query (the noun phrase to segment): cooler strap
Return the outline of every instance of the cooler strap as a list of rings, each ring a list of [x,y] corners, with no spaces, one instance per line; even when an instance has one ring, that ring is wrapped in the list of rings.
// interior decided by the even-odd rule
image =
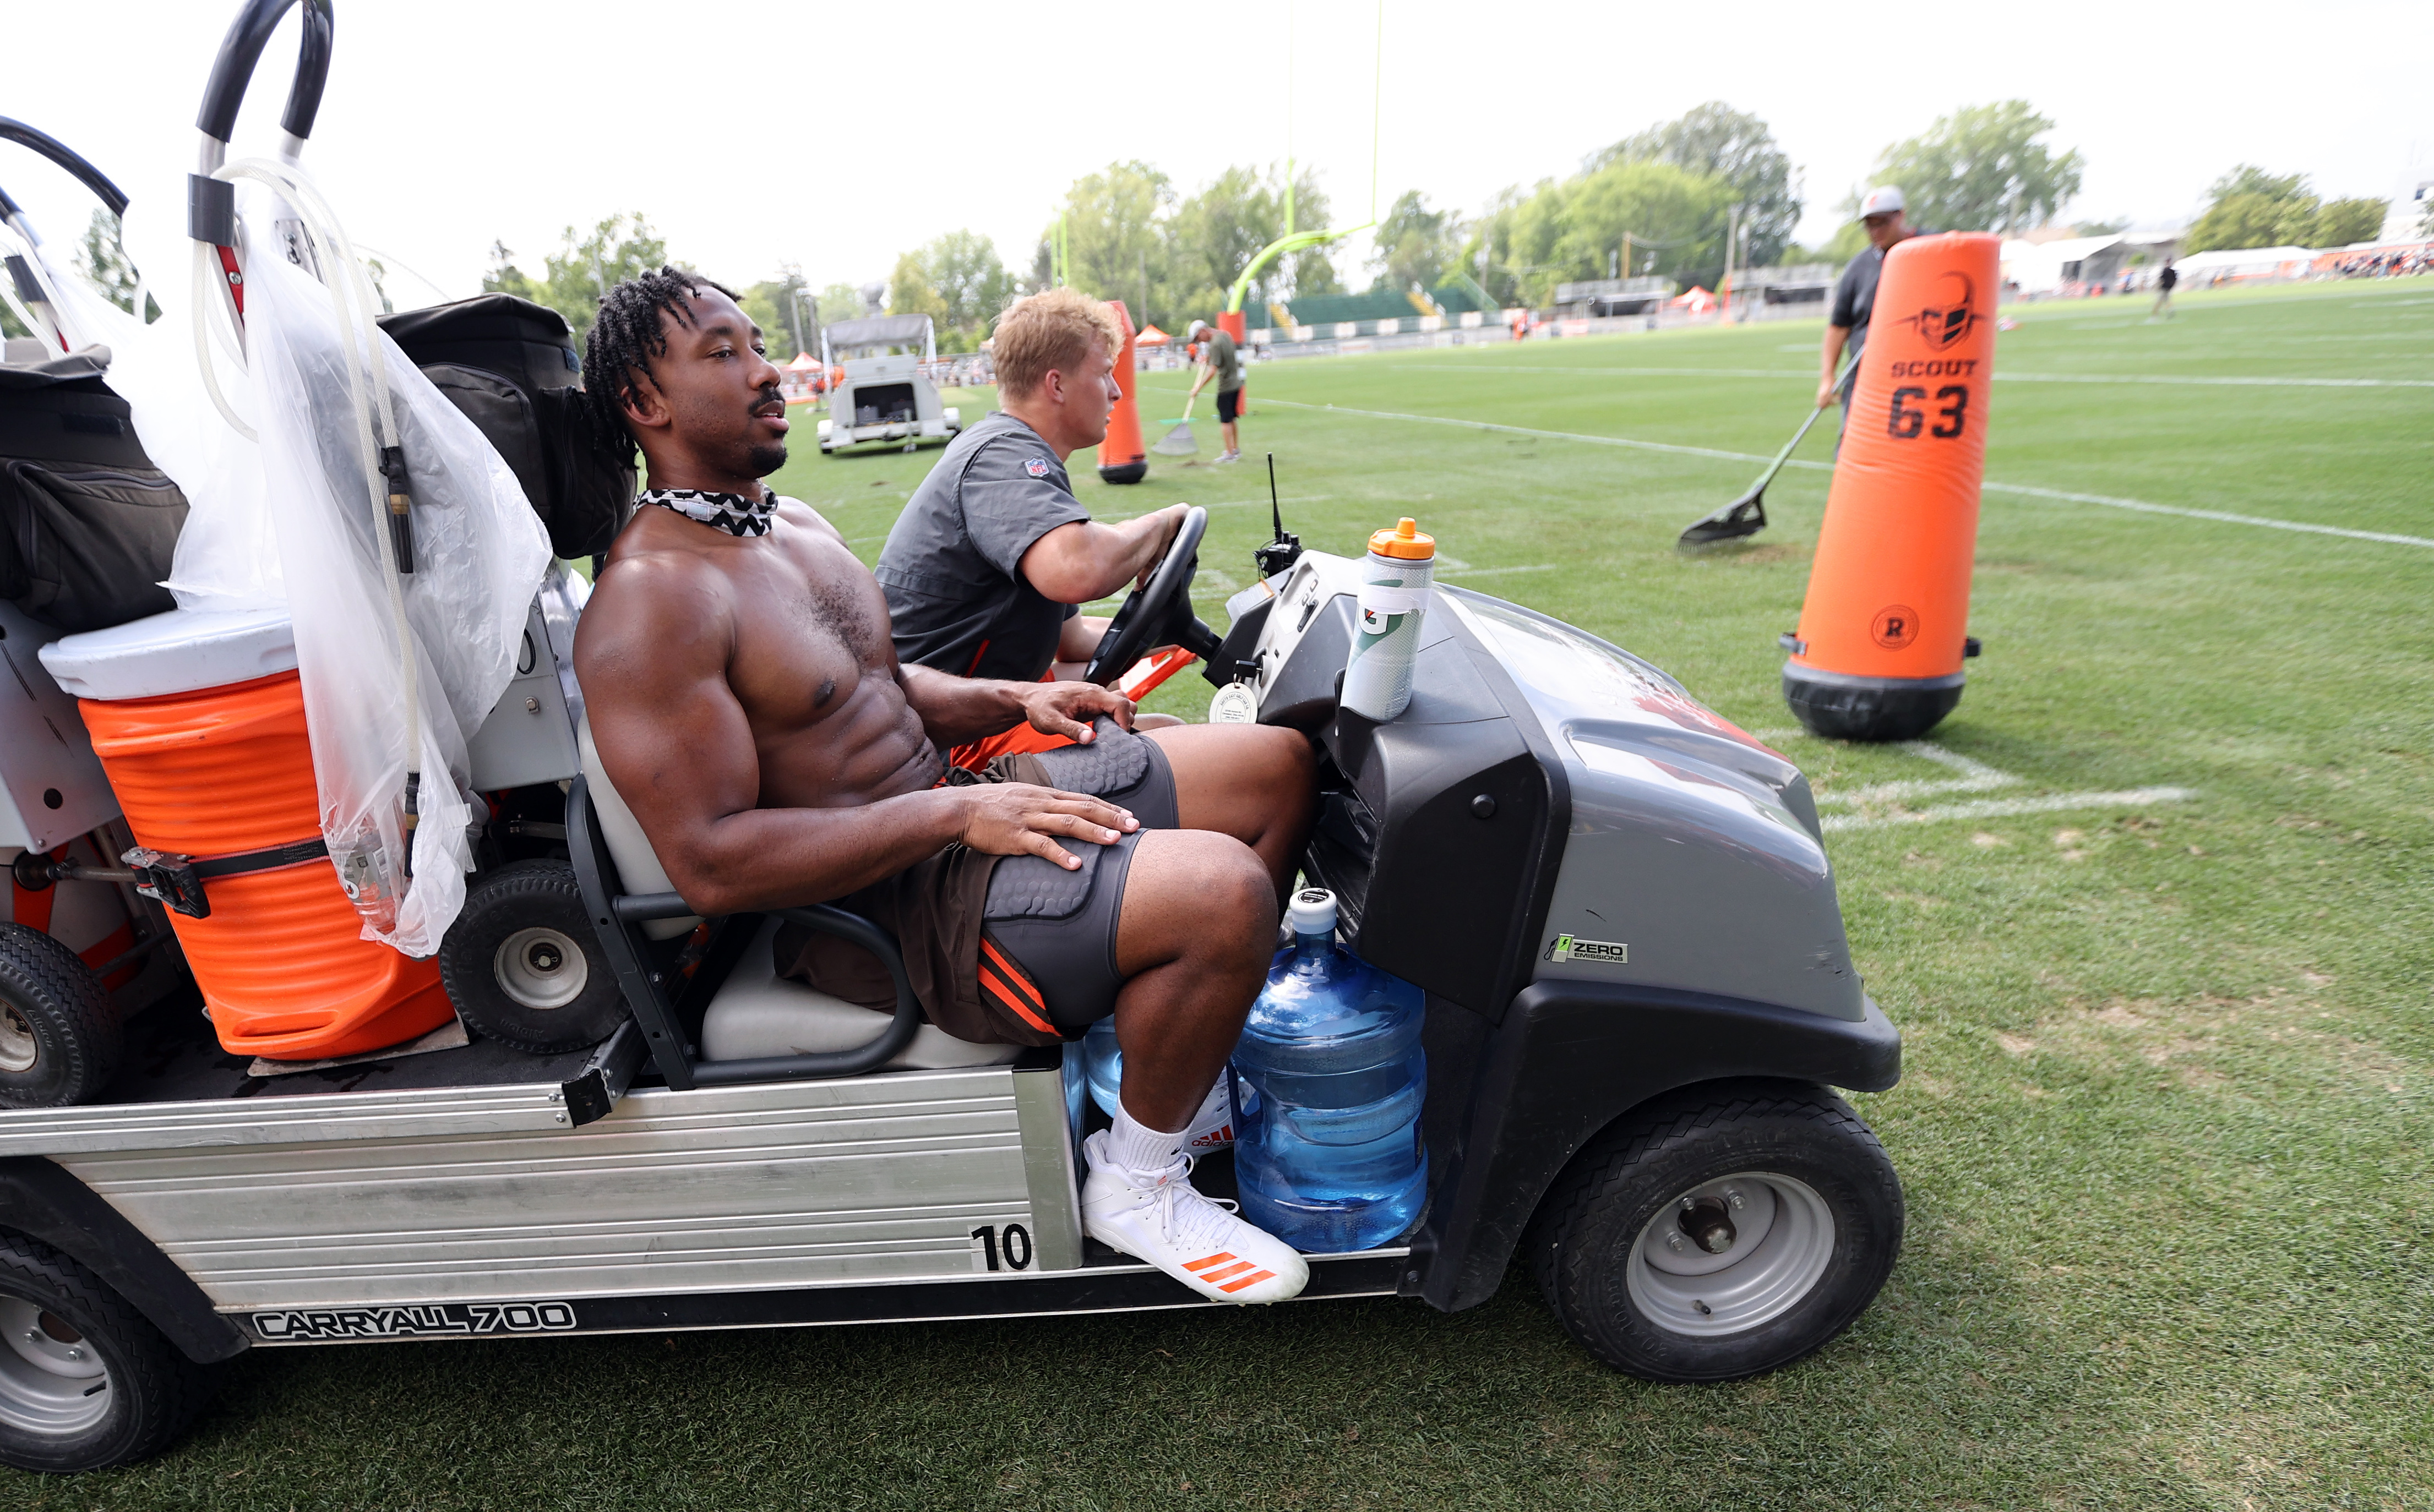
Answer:
[[[210,916],[210,902],[202,883],[208,879],[283,868],[329,857],[326,839],[317,834],[309,840],[197,861],[189,856],[136,846],[124,853],[122,862],[134,872],[136,892],[179,913],[197,919]]]

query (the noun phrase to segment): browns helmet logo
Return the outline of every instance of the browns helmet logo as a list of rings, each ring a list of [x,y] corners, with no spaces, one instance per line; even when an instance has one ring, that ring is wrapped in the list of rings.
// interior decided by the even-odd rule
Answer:
[[[1974,308],[1974,287],[1969,278],[1958,272],[1947,272],[1939,276],[1934,290],[1935,302],[1920,310],[1917,314],[1903,319],[1900,323],[1913,326],[1931,349],[1945,350],[1961,342],[1982,317]]]

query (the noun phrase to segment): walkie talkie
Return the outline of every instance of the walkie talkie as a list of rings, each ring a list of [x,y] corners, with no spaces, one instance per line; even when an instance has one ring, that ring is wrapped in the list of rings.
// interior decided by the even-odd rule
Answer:
[[[1272,578],[1290,569],[1297,561],[1303,551],[1299,536],[1283,529],[1276,479],[1273,452],[1267,454],[1275,540],[1255,549],[1254,555],[1261,578]]]

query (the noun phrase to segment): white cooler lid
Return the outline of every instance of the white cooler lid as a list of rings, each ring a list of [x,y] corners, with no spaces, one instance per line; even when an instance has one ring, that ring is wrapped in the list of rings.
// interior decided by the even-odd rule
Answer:
[[[177,609],[111,628],[69,636],[41,648],[41,660],[64,691],[78,698],[110,701],[161,696],[245,682],[292,670],[298,666],[290,618],[284,610],[213,611]]]

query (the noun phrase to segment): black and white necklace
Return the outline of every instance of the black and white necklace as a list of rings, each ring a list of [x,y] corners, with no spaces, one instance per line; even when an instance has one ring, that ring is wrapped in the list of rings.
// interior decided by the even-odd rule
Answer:
[[[640,494],[636,503],[659,505],[739,537],[764,535],[770,531],[779,496],[764,488],[757,501],[739,494],[691,489],[651,489]]]

